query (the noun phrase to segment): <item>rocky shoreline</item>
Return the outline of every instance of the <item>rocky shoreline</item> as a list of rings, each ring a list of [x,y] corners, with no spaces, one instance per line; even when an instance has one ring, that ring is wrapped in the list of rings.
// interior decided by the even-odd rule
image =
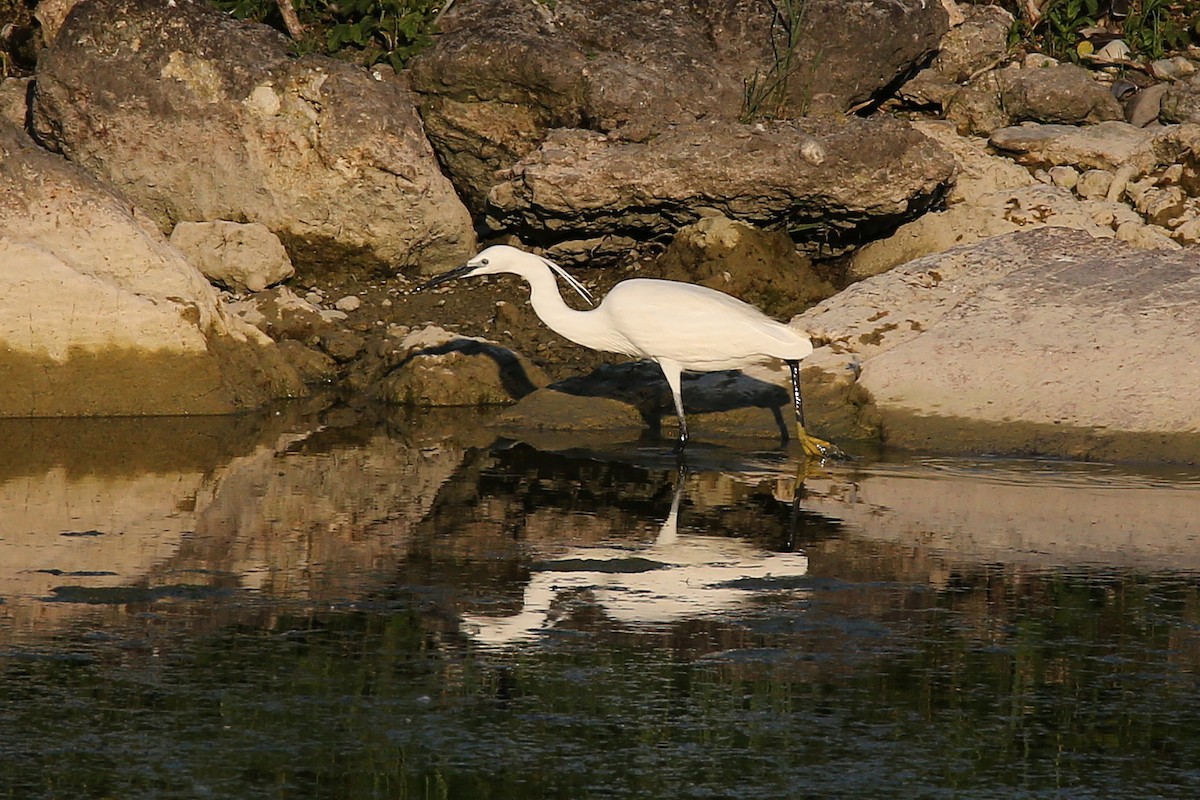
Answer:
[[[0,82],[0,342],[0,416],[88,416],[229,413],[332,389],[347,398],[413,406],[509,405],[494,425],[510,434],[671,426],[670,395],[657,372],[575,347],[540,326],[516,280],[483,281],[412,296],[419,277],[457,265],[487,240],[517,243],[558,259],[598,294],[631,275],[684,279],[728,291],[809,332],[818,348],[803,370],[811,428],[828,439],[922,450],[1193,463],[1200,460],[1200,417],[1191,394],[1200,361],[1200,52],[1149,62],[1091,60],[1087,68],[1008,48],[1012,19],[999,6],[811,0],[794,71],[782,76],[770,115],[750,106],[752,88],[775,67],[770,44],[778,29],[769,4],[735,0],[698,3],[460,0],[443,16],[437,41],[401,74],[312,55],[294,57],[284,36],[187,0],[81,0],[68,14],[40,13],[48,42],[33,77]],[[698,438],[777,437],[788,403],[782,370],[689,376],[684,391]]]

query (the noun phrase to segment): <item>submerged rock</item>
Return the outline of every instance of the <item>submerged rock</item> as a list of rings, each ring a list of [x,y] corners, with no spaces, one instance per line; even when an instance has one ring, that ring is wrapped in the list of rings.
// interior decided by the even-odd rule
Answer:
[[[258,406],[273,398],[303,394],[303,385],[266,336],[225,311],[212,287],[146,219],[133,213],[124,201],[62,159],[36,147],[18,131],[0,123],[0,343],[4,352],[0,365],[0,416],[75,416],[227,413]]]

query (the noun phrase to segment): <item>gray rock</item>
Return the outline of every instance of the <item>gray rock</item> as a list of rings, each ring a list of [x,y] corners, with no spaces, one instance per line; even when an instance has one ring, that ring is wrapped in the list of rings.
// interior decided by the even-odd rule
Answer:
[[[149,222],[119,197],[61,158],[37,147],[21,132],[0,122],[0,340],[0,371],[7,377],[0,385],[0,416],[80,416],[226,413],[256,407],[277,397],[303,394],[303,385],[266,336],[228,313],[204,277],[175,250]]]
[[[716,212],[764,228],[785,228],[807,238],[829,242],[895,224],[924,210],[942,193],[954,175],[954,159],[931,140],[900,121],[851,119],[843,121],[803,120],[752,125],[717,121],[676,127],[645,143],[630,143],[582,130],[556,130],[537,151],[515,166],[488,196],[494,226],[537,244],[619,235],[643,241],[672,235],[679,229]]]
[[[422,115],[430,135],[459,190],[473,208],[481,211],[495,171],[508,168],[539,144],[550,128],[580,127],[642,141],[672,125],[703,119],[735,120],[753,113],[755,89],[778,81],[785,92],[758,105],[759,115],[786,116],[823,111],[839,113],[869,100],[931,54],[948,25],[941,4],[911,0],[806,0],[790,67],[781,77],[771,49],[781,45],[781,27],[772,27],[772,4],[735,0],[682,4],[668,0],[561,0],[553,4],[508,0],[478,0],[453,5],[442,19],[436,44],[411,63],[413,87],[423,96]]]
[[[295,270],[281,242],[266,226],[258,223],[237,223],[224,220],[204,223],[182,222],[176,225],[169,240],[210,280],[219,283],[235,291],[259,292],[294,275]]]
[[[1125,103],[1125,118],[1133,126],[1143,128],[1158,121],[1164,96],[1170,87],[1166,84],[1155,84],[1134,93]]]
[[[1077,181],[1075,189],[1080,197],[1086,199],[1101,199],[1106,197],[1113,182],[1113,174],[1107,170],[1101,169],[1089,169],[1081,174]]]
[[[1002,106],[1013,121],[1031,121],[1047,123],[1089,123],[1124,119],[1123,109],[1107,88],[1093,79],[1089,71],[1073,64],[1060,64],[1053,67],[1036,69],[1014,67],[999,72]]]
[[[842,409],[848,415],[872,408],[882,419],[884,437],[890,444],[926,449],[1060,455],[1090,458],[1196,458],[1200,453],[1181,454],[1173,449],[1171,435],[1195,436],[1200,430],[1187,380],[1200,360],[1200,321],[1186,310],[1200,301],[1200,267],[1187,252],[1150,251],[1072,231],[1048,228],[989,239],[979,244],[920,259],[856,285],[793,320],[793,324],[811,330],[821,347],[805,362],[840,375],[853,358],[862,364],[857,384],[871,398],[865,406]]]
[[[268,27],[238,22],[201,2],[162,3],[155,0],[88,0],[70,14],[54,43],[39,60],[35,98],[35,122],[39,136],[147,211],[165,233],[180,221],[231,219],[263,223],[282,239],[298,265],[336,258],[435,269],[457,264],[476,246],[469,215],[442,174],[416,114],[414,97],[388,69],[365,71],[345,62],[317,56],[291,58],[289,41]]]
[[[1178,81],[1169,85],[1162,97],[1159,117],[1164,123],[1200,122],[1200,74],[1194,74],[1184,80]]]
[[[1013,24],[1013,16],[999,5],[970,5],[964,11],[964,22],[952,28],[942,37],[938,53],[932,65],[933,69],[956,83],[963,83],[980,71],[996,66],[1006,57],[1008,50],[1008,37]]]
[[[1139,128],[1122,121],[1108,121],[1082,127],[1058,124],[1023,124],[994,131],[989,140],[996,149],[1012,154],[1023,165],[1047,168],[1060,165],[1067,165],[1083,169],[1095,168],[1115,171],[1120,166],[1133,165],[1142,175],[1159,164],[1160,156],[1156,148],[1158,131]]]
[[[26,128],[30,109],[29,99],[32,88],[32,78],[0,78],[0,121],[4,121],[17,128]]]

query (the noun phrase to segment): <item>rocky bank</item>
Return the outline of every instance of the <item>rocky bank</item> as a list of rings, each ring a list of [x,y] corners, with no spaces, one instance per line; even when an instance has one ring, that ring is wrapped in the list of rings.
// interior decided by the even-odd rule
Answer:
[[[187,0],[88,0],[39,10],[45,44],[33,76],[0,82],[0,274],[9,308],[0,318],[0,416],[224,413],[330,388],[347,398],[417,406],[507,404],[498,426],[516,436],[539,429],[636,431],[673,423],[668,392],[656,369],[577,349],[540,326],[515,280],[483,280],[411,296],[417,279],[461,262],[484,240],[520,243],[566,263],[598,294],[630,275],[680,278],[729,291],[810,332],[818,348],[803,370],[811,428],[840,442],[882,443],[928,450],[1181,461],[1200,459],[1200,417],[1192,408],[1200,230],[1200,57],[1062,63],[1008,46],[1012,18],[997,6],[839,0],[811,0],[794,42],[794,66],[780,67],[778,7],[754,0],[598,0],[459,0],[442,15],[439,37],[403,74],[290,51],[284,36]],[[695,415],[695,435],[776,438],[789,409],[782,371],[757,368],[688,378],[684,400]]]

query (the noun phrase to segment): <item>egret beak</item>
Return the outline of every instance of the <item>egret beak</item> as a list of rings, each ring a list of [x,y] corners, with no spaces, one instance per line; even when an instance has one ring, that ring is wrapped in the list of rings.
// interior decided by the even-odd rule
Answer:
[[[417,293],[427,290],[443,283],[448,282],[467,275],[475,269],[475,265],[465,264],[440,275],[436,276],[413,289],[412,292]]]

